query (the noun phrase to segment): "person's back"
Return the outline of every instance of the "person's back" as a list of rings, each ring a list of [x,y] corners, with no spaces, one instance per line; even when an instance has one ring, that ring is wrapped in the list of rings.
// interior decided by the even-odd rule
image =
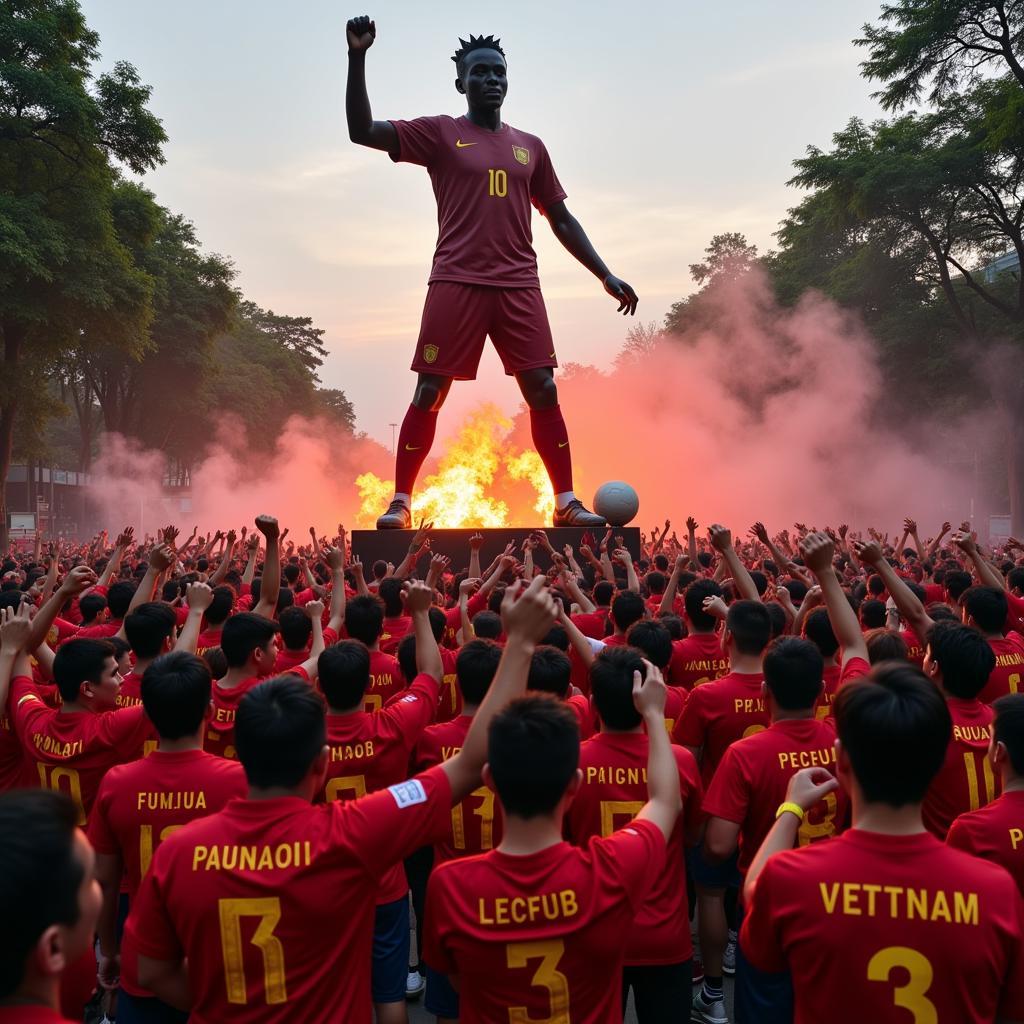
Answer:
[[[673,643],[673,653],[667,677],[669,685],[682,687],[689,690],[727,674],[729,669],[729,662],[726,650],[722,647],[722,638],[717,631],[717,620],[702,609],[706,597],[722,596],[721,588],[713,580],[697,580],[686,589],[683,598],[686,621],[690,630],[689,635]]]
[[[755,860],[744,890],[749,905],[740,940],[747,960],[760,972],[790,972],[797,1024],[896,1020],[980,1022],[1024,1018],[1024,906],[1007,871],[943,845],[922,826],[921,806],[928,784],[943,762],[952,726],[948,709],[935,685],[914,667],[890,664],[875,668],[869,680],[842,688],[834,705],[840,742],[837,772],[853,803],[853,828],[829,842],[792,849],[802,813],[836,785],[821,769],[806,769],[794,777],[776,823]]]
[[[978,629],[983,633],[995,657],[995,664],[983,689],[978,696],[983,703],[990,704],[1000,697],[1021,691],[1024,677],[1024,641],[1017,633],[1003,634],[1009,610],[1006,592],[993,587],[973,586],[966,590],[961,597],[961,605],[964,621]]]
[[[947,835],[948,845],[1004,866],[1014,878],[1020,891],[1024,895],[1024,693],[1000,698],[994,705],[995,717],[988,754],[990,769],[1000,774],[1003,792],[999,797],[984,806],[961,814],[954,822]]]

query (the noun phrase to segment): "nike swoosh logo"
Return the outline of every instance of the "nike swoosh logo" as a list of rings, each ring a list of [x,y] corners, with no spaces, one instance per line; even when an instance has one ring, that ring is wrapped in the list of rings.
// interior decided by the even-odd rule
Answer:
[[[556,358],[556,354],[557,353],[553,352],[549,354],[549,358]]]
[[[478,143],[472,142],[467,142],[465,143],[458,139],[457,138],[456,145],[457,148],[466,148],[472,146],[474,146]]]
[[[559,449],[563,448],[569,445],[569,441],[559,443],[558,448],[559,446]]]
[[[420,450],[423,446],[411,446],[408,444],[405,445],[405,450],[409,452]]]

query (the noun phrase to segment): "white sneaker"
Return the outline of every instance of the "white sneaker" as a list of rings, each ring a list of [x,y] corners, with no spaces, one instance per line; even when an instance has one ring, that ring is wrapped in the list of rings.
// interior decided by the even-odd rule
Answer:
[[[425,989],[425,979],[418,970],[410,969],[407,976],[406,991],[406,999],[417,999]]]
[[[690,1021],[694,1024],[730,1024],[725,1009],[724,999],[718,999],[711,1002],[706,1001],[703,994],[703,987],[694,996],[691,1009]]]
[[[727,945],[724,951],[722,965],[724,974],[730,976],[735,975],[736,967],[736,949],[737,935],[735,931],[729,929]]]

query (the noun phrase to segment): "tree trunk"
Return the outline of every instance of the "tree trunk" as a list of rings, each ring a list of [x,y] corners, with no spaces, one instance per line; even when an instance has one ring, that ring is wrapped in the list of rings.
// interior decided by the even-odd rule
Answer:
[[[1024,412],[1013,410],[1009,415],[1006,455],[1007,461],[1007,478],[1010,504],[1011,532],[1012,536],[1020,538],[1024,532]]]
[[[8,513],[6,495],[6,484],[12,457],[14,428],[17,405],[16,395],[17,365],[25,332],[24,326],[11,321],[6,321],[2,324],[3,338],[3,377],[6,384],[0,399],[0,554],[6,554],[9,543]]]

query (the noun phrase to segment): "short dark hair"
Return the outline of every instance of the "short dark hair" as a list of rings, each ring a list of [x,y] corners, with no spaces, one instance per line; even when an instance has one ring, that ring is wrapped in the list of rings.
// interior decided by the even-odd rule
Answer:
[[[261,788],[294,787],[305,777],[326,742],[326,721],[323,700],[307,681],[295,675],[283,675],[261,682],[246,693],[239,703],[235,721],[235,746],[250,786]]]
[[[929,786],[943,764],[952,732],[952,721],[946,702],[931,681],[915,666],[897,662],[887,662],[875,666],[867,679],[854,681],[840,690],[833,705],[839,738],[850,760],[853,772],[868,801],[898,807],[922,802]]]
[[[0,998],[11,997],[24,980],[26,961],[44,931],[55,923],[72,927],[78,922],[80,913],[78,893],[84,878],[84,866],[75,855],[75,835],[78,813],[72,801],[65,795],[45,789],[24,789],[0,794],[0,898],[9,925],[0,930]]]
[[[107,606],[107,601],[104,596],[96,593],[90,592],[82,596],[79,601],[78,606],[83,622],[90,622],[98,616]]]
[[[615,587],[609,580],[600,580],[594,584],[593,593],[593,597],[595,605],[600,606],[605,606],[609,605],[615,594]]]
[[[647,574],[645,580],[648,590],[651,595],[660,595],[665,592],[667,581],[665,574],[657,570],[653,570]]]
[[[465,704],[476,706],[481,703],[495,675],[501,659],[502,651],[501,647],[493,641],[484,639],[474,639],[463,645],[456,656],[456,670],[457,682]]]
[[[991,704],[995,712],[993,727],[993,737],[997,743],[1001,742],[1005,745],[1013,770],[1017,775],[1024,776],[1024,694],[1010,694],[999,698]]]
[[[1011,570],[1007,575],[1007,583],[1011,590],[1016,589],[1024,590],[1024,567],[1019,567]]]
[[[370,652],[364,644],[357,640],[343,640],[322,651],[317,662],[319,685],[332,709],[347,710],[360,704],[370,684]]]
[[[547,694],[535,694],[515,699],[492,719],[488,734],[488,761],[495,788],[505,812],[526,819],[551,813],[562,799],[578,768],[580,740],[576,715],[566,704]]]
[[[87,681],[97,684],[106,666],[107,659],[116,657],[113,644],[106,640],[89,638],[72,638],[59,647],[54,657],[53,668],[54,679],[64,702],[72,702],[77,700],[82,682]]]
[[[385,611],[384,601],[373,595],[362,595],[347,601],[345,607],[344,622],[346,631],[349,637],[360,641],[370,648],[382,634]]]
[[[542,645],[535,648],[531,661],[527,682],[527,690],[550,693],[564,700],[569,692],[572,665],[568,656],[556,647],[549,645]]]
[[[378,593],[384,605],[385,616],[393,618],[401,615],[404,607],[403,602],[403,582],[395,577],[387,577],[379,582]]]
[[[698,579],[685,589],[683,600],[686,615],[690,622],[696,630],[704,632],[713,631],[717,626],[718,620],[712,615],[703,610],[704,601],[709,597],[723,597],[723,590],[716,581],[708,579]]]
[[[768,584],[768,579],[764,571],[756,570],[750,570],[749,574],[754,584],[758,594],[763,597],[767,590]]]
[[[944,621],[934,624],[927,633],[927,641],[932,659],[938,666],[942,674],[942,688],[954,697],[962,699],[974,699],[982,692],[996,664],[996,657],[989,643],[978,630],[960,623]]]
[[[958,569],[949,571],[945,574],[944,581],[944,585],[951,598],[956,602],[958,602],[963,593],[971,587],[972,581],[972,577],[968,572]]]
[[[868,631],[865,635],[865,639],[870,664],[874,665],[886,661],[903,661],[908,659],[908,649],[906,641],[898,632],[887,628],[879,628]]]
[[[590,668],[591,691],[594,703],[602,722],[608,729],[619,731],[631,730],[641,723],[642,717],[635,707],[632,694],[634,672],[638,671],[645,677],[646,669],[640,651],[629,647],[605,647],[594,660]]]
[[[211,604],[205,611],[204,616],[207,626],[215,626],[223,624],[228,618],[235,605],[236,593],[230,585],[222,584],[214,588]]]
[[[278,623],[283,643],[286,648],[293,651],[300,651],[306,648],[311,637],[313,625],[311,619],[301,607],[291,607],[283,610],[279,616]]]
[[[477,638],[496,640],[501,636],[503,626],[499,614],[489,610],[482,610],[473,617],[471,624],[474,634]]]
[[[505,59],[505,54],[500,45],[500,39],[492,35],[484,36],[475,36],[471,34],[469,41],[459,38],[460,47],[451,58],[456,64],[459,78],[463,76],[466,69],[468,55],[477,50],[488,49],[496,51]]]
[[[781,604],[777,601],[771,601],[763,602],[764,606],[768,612],[771,622],[771,638],[774,639],[784,634],[788,623],[788,618],[785,610]]]
[[[682,619],[678,615],[671,613],[664,613],[659,615],[657,620],[665,626],[669,633],[672,640],[674,641],[683,639],[687,634],[685,626]]]
[[[113,583],[109,588],[107,594],[107,605],[112,617],[120,619],[126,614],[136,590],[137,586],[134,582],[124,580]]]
[[[234,668],[243,666],[255,650],[263,648],[274,638],[277,632],[277,623],[273,620],[252,612],[242,612],[229,618],[225,623],[221,635],[221,647],[229,667]]]
[[[781,709],[793,711],[813,708],[822,691],[824,661],[820,650],[808,640],[792,636],[781,636],[772,641],[765,653],[763,667],[765,684]]]
[[[565,628],[560,624],[556,622],[547,633],[539,642],[543,645],[552,646],[563,652],[568,652],[570,645],[568,634]]]
[[[828,612],[824,609],[818,608],[811,611],[804,621],[804,631],[806,638],[814,644],[821,653],[824,658],[830,658],[838,652],[840,646],[834,632]]]
[[[859,610],[859,618],[862,625],[867,629],[879,629],[884,628],[887,620],[887,613],[885,603],[875,598],[868,598],[861,603]]]
[[[1003,633],[1009,611],[1008,602],[1005,591],[994,587],[982,586],[973,586],[964,592],[960,601],[970,617],[975,621],[982,632],[992,634]]]
[[[212,679],[209,667],[202,658],[186,651],[174,651],[158,657],[144,672],[141,683],[141,697],[144,708],[161,738],[174,740],[195,734],[203,722],[211,699]]]
[[[418,674],[416,655],[416,639],[414,633],[409,633],[400,641],[396,650],[395,656],[403,676],[408,683],[412,682]]]
[[[200,655],[209,668],[213,679],[221,679],[227,674],[228,668],[227,662],[222,649],[219,645],[214,647],[206,648]]]
[[[612,601],[610,615],[615,626],[625,632],[631,625],[644,617],[646,605],[639,594],[628,590],[619,592]]]
[[[733,602],[729,607],[726,622],[726,629],[731,634],[738,650],[741,654],[753,656],[760,655],[772,638],[772,623],[769,611],[762,602],[743,599]]]
[[[809,589],[808,585],[799,579],[789,579],[781,585],[789,591],[791,597],[794,603],[798,605],[802,602]]]
[[[124,628],[127,639],[137,657],[146,659],[155,657],[163,651],[165,641],[173,635],[177,622],[177,617],[173,608],[161,602],[152,601],[138,605],[124,620]]]
[[[640,620],[629,629],[626,638],[628,645],[639,650],[643,656],[663,672],[667,670],[673,652],[672,637],[666,625],[658,620]]]

